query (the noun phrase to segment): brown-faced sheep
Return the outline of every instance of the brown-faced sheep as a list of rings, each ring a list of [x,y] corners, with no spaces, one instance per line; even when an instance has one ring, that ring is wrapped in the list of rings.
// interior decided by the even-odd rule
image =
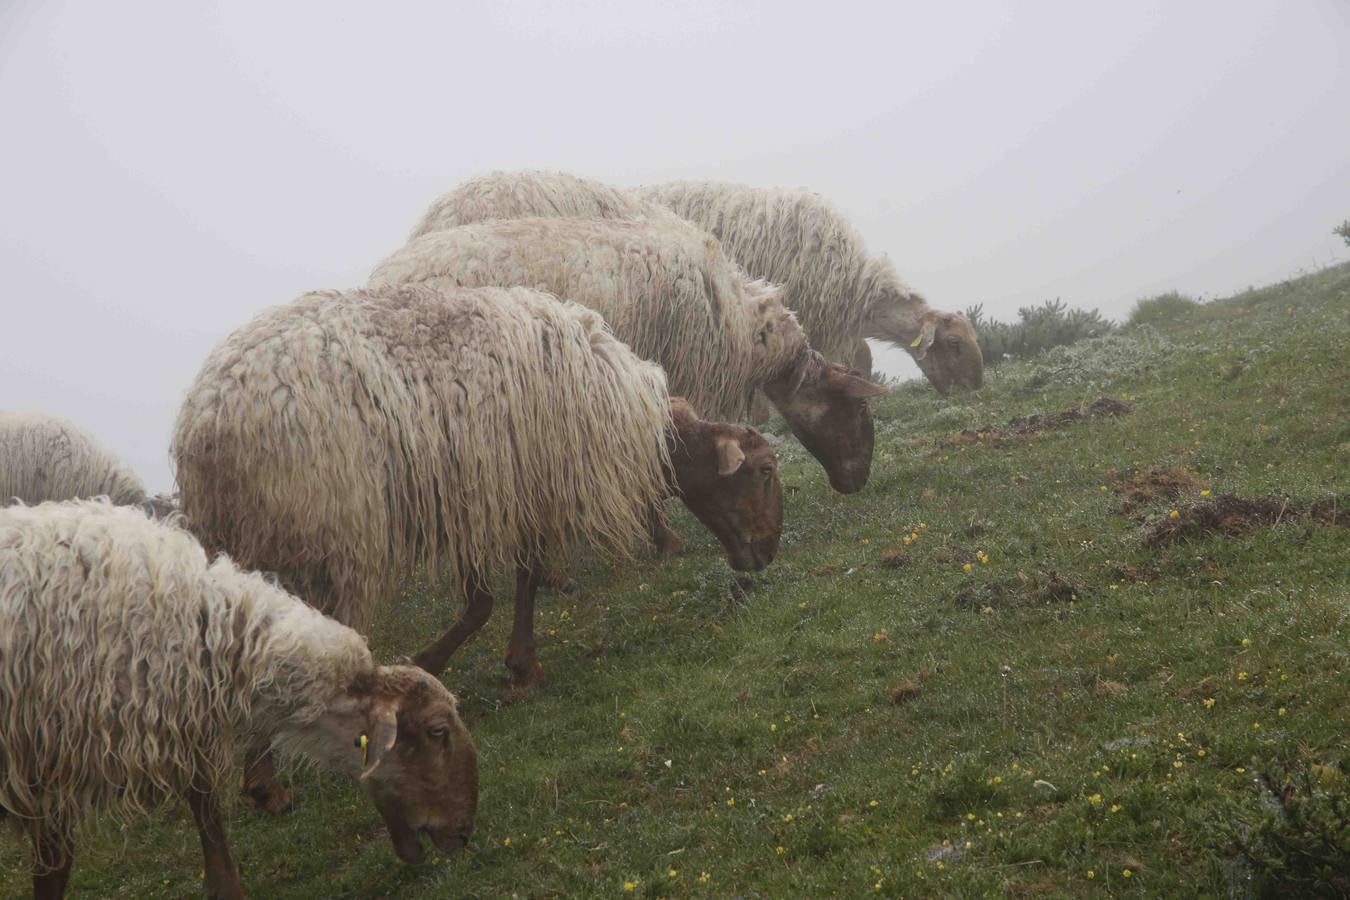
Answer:
[[[635,189],[630,196],[661,204],[722,240],[728,254],[751,275],[783,284],[787,291],[785,303],[796,312],[814,347],[829,359],[847,362],[870,372],[870,356],[864,338],[889,340],[907,349],[934,388],[944,396],[955,390],[975,390],[982,384],[983,360],[972,326],[963,314],[933,310],[922,296],[903,283],[885,257],[868,257],[861,236],[826,199],[806,191],[710,182],[676,182]]]
[[[35,895],[62,897],[73,858],[75,829],[98,810],[143,813],[173,796],[187,799],[201,837],[206,892],[211,897],[242,897],[238,872],[231,857],[214,794],[241,744],[266,739],[356,780],[382,816],[399,857],[413,863],[423,858],[423,834],[445,853],[461,849],[472,830],[477,799],[477,752],[457,713],[455,699],[436,678],[413,666],[376,666],[361,636],[222,557],[212,563],[196,540],[176,526],[150,520],[138,511],[95,500],[0,508],[0,809],[13,815],[33,843]]]
[[[83,430],[63,418],[37,413],[0,411],[0,506],[15,499],[31,504],[47,501],[107,496],[116,504],[128,505],[140,503],[147,497],[144,487],[134,472]]]
[[[539,676],[533,636],[533,605],[540,569],[578,543],[621,550],[646,533],[648,513],[673,489],[721,541],[734,569],[757,570],[772,561],[782,524],[782,494],[775,457],[763,438],[751,428],[705,422],[668,396],[661,368],[636,358],[591,310],[526,288],[440,289],[405,285],[364,291],[312,293],[261,314],[218,346],[207,359],[179,413],[172,446],[184,514],[208,548],[227,551],[244,566],[275,572],[289,589],[357,630],[367,630],[377,606],[392,595],[397,581],[419,565],[464,590],[466,611],[450,630],[415,657],[427,671],[440,672],[455,649],[487,620],[493,604],[486,582],[493,571],[514,566],[518,573],[515,622],[506,662],[517,683],[531,683]]]
[[[424,234],[376,266],[370,284],[427,283],[445,285],[523,285],[541,288],[599,311],[617,335],[643,357],[662,364],[674,391],[689,397],[697,408],[718,417],[745,419],[753,391],[760,388],[778,408],[804,446],[822,463],[835,490],[849,494],[865,486],[872,456],[873,428],[868,398],[886,390],[813,353],[793,316],[783,306],[779,288],[749,279],[724,256],[716,240],[690,224],[679,221],[532,218],[492,221]]]

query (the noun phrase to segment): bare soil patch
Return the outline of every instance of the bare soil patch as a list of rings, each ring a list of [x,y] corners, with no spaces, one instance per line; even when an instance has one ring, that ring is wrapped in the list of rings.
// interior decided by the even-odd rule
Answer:
[[[1269,496],[1261,498],[1246,498],[1230,494],[1222,495],[1182,504],[1145,528],[1144,542],[1148,546],[1157,547],[1194,537],[1214,534],[1235,537],[1247,534],[1262,527],[1274,526],[1284,522],[1303,522],[1328,526],[1345,525],[1344,498],[1335,497],[1309,502],[1296,502],[1287,497]]]
[[[1161,501],[1170,501],[1187,494],[1197,494],[1204,486],[1195,473],[1184,467],[1147,468],[1116,484],[1115,491],[1123,497],[1121,515],[1132,516],[1142,509]]]
[[[1130,405],[1110,397],[1102,397],[1089,404],[1052,413],[1036,414],[1011,419],[1006,426],[986,426],[953,433],[943,443],[950,444],[990,443],[1016,438],[1033,437],[1043,432],[1060,428],[1082,421],[1097,418],[1115,418],[1133,411]]]

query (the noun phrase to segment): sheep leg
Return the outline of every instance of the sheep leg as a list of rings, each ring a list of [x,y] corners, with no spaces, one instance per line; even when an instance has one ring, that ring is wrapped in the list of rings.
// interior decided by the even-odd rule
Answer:
[[[654,506],[648,513],[647,524],[649,535],[660,557],[664,559],[673,557],[679,553],[683,547],[682,539],[666,523],[659,507]]]
[[[761,426],[769,420],[772,410],[770,402],[762,391],[755,391],[751,400],[750,423],[756,426]]]
[[[439,639],[415,655],[412,662],[437,677],[444,669],[454,651],[483,626],[489,620],[493,607],[493,598],[484,581],[478,573],[472,571],[464,580],[465,605],[463,613],[450,629]]]
[[[292,807],[292,799],[288,791],[277,781],[274,756],[270,748],[270,742],[252,745],[245,754],[246,763],[243,776],[242,791],[250,798],[256,809],[276,816],[287,811]]]
[[[35,867],[33,877],[33,891],[35,900],[60,900],[64,895],[73,860],[74,848],[69,830],[60,824],[45,821],[33,824],[29,834],[35,850]]]
[[[510,673],[513,685],[520,688],[535,687],[542,680],[542,669],[537,658],[534,631],[535,597],[544,569],[542,564],[533,559],[517,567],[516,587],[513,626],[506,658],[506,665]]]
[[[188,799],[198,830],[203,852],[206,896],[212,900],[241,900],[244,896],[237,868],[232,858],[214,794],[209,790],[192,789],[188,794]]]
[[[871,380],[873,369],[873,362],[872,353],[870,347],[865,339],[860,339],[859,344],[855,352],[852,367],[858,371],[864,376]]]

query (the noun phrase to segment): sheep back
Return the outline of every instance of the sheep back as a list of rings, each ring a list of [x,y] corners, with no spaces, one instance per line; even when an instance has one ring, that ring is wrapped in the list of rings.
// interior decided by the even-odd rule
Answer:
[[[633,189],[630,196],[665,206],[720,239],[728,254],[751,275],[782,284],[786,291],[785,302],[797,315],[813,347],[831,360],[853,360],[858,340],[866,336],[871,304],[889,290],[905,297],[912,293],[883,259],[869,260],[862,237],[828,200],[808,191],[777,188],[759,188],[729,183],[681,181]]]
[[[676,218],[662,206],[646,202],[602,183],[559,172],[533,171],[496,172],[470,180],[450,191],[435,201],[412,232],[409,241],[431,232],[492,220],[539,217],[556,218],[638,219],[645,218],[667,220]]]
[[[30,504],[46,501],[107,496],[115,503],[124,505],[137,504],[146,498],[144,486],[134,472],[86,432],[65,419],[40,413],[0,411],[0,505],[17,499]]]
[[[183,509],[198,536],[250,567],[275,571],[289,588],[355,629],[368,630],[376,605],[415,564],[455,580],[517,562],[525,553],[556,554],[580,541],[611,549],[624,548],[644,534],[643,511],[663,495],[669,409],[663,372],[631,354],[592,311],[525,288],[444,291],[403,286],[345,292],[316,292],[265,312],[227,338],[209,356],[182,406],[172,443]]]
[[[805,337],[783,307],[778,287],[751,281],[724,255],[716,239],[690,224],[673,219],[667,221],[527,218],[492,221],[424,234],[379,264],[370,278],[371,285],[425,282],[446,285],[530,285],[599,311],[616,334],[640,356],[664,366],[672,392],[686,396],[703,415],[725,419],[745,417],[752,389],[787,367],[806,349]]]
[[[332,688],[373,667],[362,638],[224,558],[210,563],[200,545],[181,528],[147,519],[139,510],[97,500],[0,508],[0,806],[23,818],[52,819],[74,825],[99,807],[141,811],[190,786],[217,786],[232,766],[234,746],[251,734],[268,734],[281,720],[306,721],[317,716],[332,696]]]

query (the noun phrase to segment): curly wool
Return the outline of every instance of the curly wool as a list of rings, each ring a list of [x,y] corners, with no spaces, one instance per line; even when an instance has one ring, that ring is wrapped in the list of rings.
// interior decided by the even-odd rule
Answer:
[[[135,473],[87,433],[65,419],[40,413],[0,411],[0,506],[15,499],[31,504],[47,501],[107,496],[115,503],[129,506],[145,500],[145,488]]]
[[[374,667],[362,637],[222,557],[211,563],[200,545],[180,527],[147,519],[140,511],[96,500],[0,508],[0,806],[19,817],[76,825],[98,809],[112,807],[142,812],[189,787],[219,786],[232,767],[234,748],[254,735],[269,735],[312,722],[345,686]]]
[[[409,237],[410,242],[428,233],[491,220],[539,217],[554,218],[644,219],[668,220],[677,218],[662,206],[645,202],[601,183],[560,172],[536,171],[499,172],[470,180],[442,196],[433,203]]]
[[[727,183],[682,181],[633,189],[631,196],[668,207],[680,216],[709,231],[723,243],[728,254],[751,275],[783,284],[786,305],[796,313],[814,348],[833,361],[851,362],[862,337],[896,337],[872,333],[871,322],[877,309],[888,308],[892,319],[904,321],[901,330],[917,336],[928,305],[923,297],[903,283],[885,257],[868,257],[862,237],[824,197],[802,190],[752,187]]]
[[[668,454],[663,436],[670,418],[664,374],[632,354],[592,311],[525,288],[446,290],[401,286],[346,292],[316,292],[265,312],[222,342],[206,360],[179,413],[172,446],[183,511],[206,546],[226,550],[243,565],[276,572],[290,589],[359,631],[367,631],[379,602],[392,594],[397,580],[419,564],[459,585],[465,576],[514,564],[528,553],[556,555],[579,542],[620,551],[645,535],[644,511],[664,496]]]
[[[793,316],[784,308],[779,287],[748,279],[723,253],[717,241],[694,226],[673,218],[663,221],[547,218],[490,221],[424,234],[376,266],[369,284],[430,283],[440,285],[526,285],[540,288],[600,312],[616,334],[640,356],[663,365],[674,393],[686,396],[700,412],[713,418],[736,419],[746,416],[751,391],[768,381],[799,370],[810,353],[806,338]]]

